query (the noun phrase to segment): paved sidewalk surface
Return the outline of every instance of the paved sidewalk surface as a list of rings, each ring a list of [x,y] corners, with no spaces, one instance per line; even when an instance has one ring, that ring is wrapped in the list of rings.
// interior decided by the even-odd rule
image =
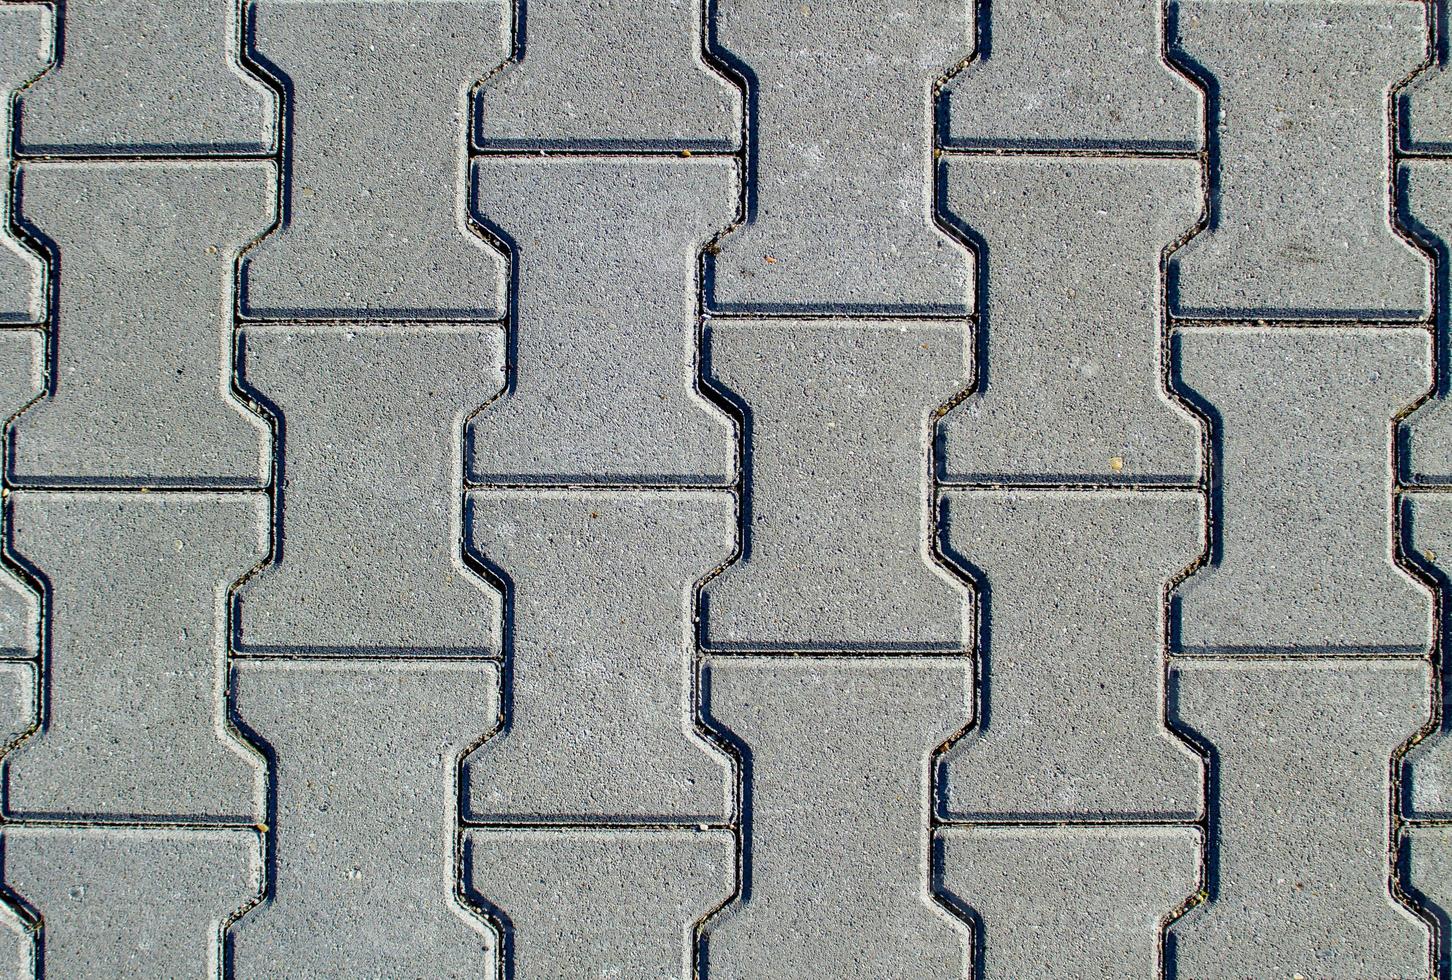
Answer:
[[[1446,695],[1452,606],[1452,61],[1442,0],[1,0],[0,418],[5,420],[0,620],[0,978],[497,978],[501,980],[1023,980],[1027,978],[1438,978],[1452,977],[1452,739]]]

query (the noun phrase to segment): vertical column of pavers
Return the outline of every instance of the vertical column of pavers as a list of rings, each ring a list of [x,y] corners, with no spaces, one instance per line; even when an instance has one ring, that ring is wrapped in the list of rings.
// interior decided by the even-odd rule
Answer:
[[[1415,78],[1400,94],[1398,136],[1402,155],[1419,157],[1400,165],[1397,185],[1403,218],[1414,233],[1434,250],[1437,275],[1434,294],[1437,383],[1434,397],[1408,416],[1402,428],[1399,457],[1402,485],[1417,492],[1403,496],[1403,543],[1435,577],[1439,593],[1435,638],[1440,664],[1439,726],[1408,753],[1401,800],[1407,818],[1403,833],[1404,885],[1439,914],[1442,967],[1452,951],[1448,920],[1452,915],[1452,741],[1447,642],[1450,634],[1448,571],[1452,553],[1452,413],[1448,407],[1449,370],[1448,315],[1449,287],[1448,266],[1452,232],[1452,98],[1449,88],[1446,6],[1438,5],[1436,63]]]
[[[1164,589],[1204,548],[1200,426],[1165,389],[1162,254],[1193,228],[1201,212],[1201,94],[1162,57],[1164,23],[1159,2],[1081,4],[1071,11],[1025,0],[991,0],[979,33],[993,42],[945,88],[945,209],[975,245],[982,285],[975,388],[941,423],[944,547],[977,580],[980,600],[978,724],[943,757],[940,888],[973,916],[985,977],[1155,975],[1160,955],[1160,923],[1197,889],[1204,771],[1197,754],[1164,723]]]
[[[972,5],[930,2],[781,5],[733,0],[716,4],[711,33],[718,56],[745,83],[748,105],[744,212],[739,223],[708,250],[705,367],[709,383],[741,413],[743,453],[740,554],[703,590],[701,626],[709,658],[701,697],[710,721],[733,740],[743,763],[741,888],[734,901],[707,927],[706,962],[712,977],[961,977],[967,965],[965,928],[934,900],[929,881],[929,761],[934,750],[969,721],[968,596],[933,556],[929,464],[934,413],[967,384],[973,268],[970,252],[937,224],[934,205],[933,90],[972,47]]]
[[[10,109],[15,91],[34,80],[50,63],[54,23],[50,9],[37,5],[0,8],[0,88],[3,92],[5,111],[0,146],[4,164],[4,180],[0,182],[0,212],[8,217],[0,234],[0,322],[6,325],[0,333],[0,411],[7,420],[41,392],[43,334],[30,328],[44,317],[42,260],[29,245],[19,241],[10,229],[12,181],[11,176],[12,122]],[[9,566],[0,568],[0,667],[0,737],[7,748],[34,725],[36,715],[39,642],[39,603],[37,593]],[[8,903],[0,906],[0,968],[15,976],[27,976],[33,971],[33,943],[28,924]],[[0,507],[0,523],[8,519]]]
[[[262,760],[230,731],[225,699],[226,592],[265,553],[269,426],[232,393],[234,270],[238,252],[275,220],[276,170],[264,157],[272,143],[274,100],[265,85],[236,67],[236,28],[225,4],[165,12],[155,4],[80,2],[58,9],[9,5],[0,14],[8,91],[24,86],[16,102],[14,219],[49,258],[49,290],[39,288],[40,262],[7,239],[4,320],[47,318],[48,335],[5,333],[5,413],[14,413],[6,445],[8,547],[43,592],[44,624],[39,630],[39,725],[6,760],[5,886],[24,901],[40,926],[30,965],[49,975],[213,975],[221,968],[222,924],[257,896],[261,875]],[[6,653],[33,650],[35,602],[8,588],[4,625]]]
[[[504,259],[468,222],[467,133],[473,88],[507,56],[508,7],[498,0],[422,3],[257,0],[246,7],[246,58],[275,81],[283,96],[282,219],[242,260],[239,381],[274,417],[279,443],[270,561],[236,591],[234,684],[239,723],[265,749],[271,769],[266,897],[229,930],[231,962],[247,976],[475,976],[494,970],[496,950],[487,922],[462,900],[458,772],[459,758],[497,723],[500,602],[494,589],[465,564],[462,552],[465,419],[501,390]]]
[[[729,898],[736,850],[728,825],[736,783],[730,758],[702,735],[696,705],[693,585],[733,553],[736,508],[728,487],[737,466],[732,420],[697,388],[700,250],[736,216],[739,174],[730,150],[741,141],[741,93],[704,61],[702,5],[539,1],[520,6],[515,62],[487,81],[479,94],[473,174],[475,211],[511,253],[508,389],[471,421],[469,440],[469,545],[507,591],[503,728],[467,759],[467,885],[494,912],[519,980],[600,975],[683,977],[694,975],[696,923]]]
[[[1386,2],[1269,3],[1256,0],[1184,0],[1171,4],[1173,58],[1204,81],[1210,98],[1209,223],[1170,262],[1172,308],[1186,318],[1176,324],[1174,371],[1177,386],[1205,412],[1212,430],[1211,535],[1206,563],[1176,588],[1172,603],[1172,717],[1207,751],[1210,763],[1206,899],[1171,926],[1167,951],[1172,976],[1211,978],[1290,972],[1323,977],[1422,976],[1428,973],[1428,926],[1392,893],[1393,757],[1429,720],[1431,596],[1397,558],[1394,424],[1432,385],[1431,335],[1420,325],[1397,326],[1429,313],[1429,262],[1392,222],[1389,95],[1425,58],[1425,8]]]

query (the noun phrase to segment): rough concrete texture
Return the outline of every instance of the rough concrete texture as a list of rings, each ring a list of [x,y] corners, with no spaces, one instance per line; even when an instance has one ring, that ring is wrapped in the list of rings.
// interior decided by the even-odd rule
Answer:
[[[724,829],[684,830],[602,828],[587,830],[530,829],[474,830],[467,837],[466,879],[483,905],[491,911],[512,948],[513,976],[519,980],[574,980],[581,977],[686,977],[691,975],[689,938],[694,924],[731,897],[736,864],[734,835]]]
[[[581,980],[1452,979],[1452,63],[1448,0],[590,0],[0,0],[0,977]]]
[[[1379,0],[1171,0],[1171,58],[1205,83],[1213,121],[1208,227],[1176,253],[1169,270],[1171,302],[1176,311],[1193,316],[1270,318],[1325,317],[1419,317],[1429,310],[1429,263],[1397,233],[1389,215],[1388,94],[1423,62],[1428,37],[1425,5]]]
[[[704,342],[711,383],[740,408],[751,480],[743,496],[742,555],[703,590],[704,641],[712,648],[751,650],[958,650],[965,646],[965,592],[930,555],[932,517],[925,456],[937,408],[965,385],[966,324],[832,320],[736,319],[711,322]]]
[[[941,836],[943,894],[970,912],[983,954],[977,972],[985,980],[1016,980],[1027,977],[1071,976],[1085,980],[1156,976],[1160,969],[1160,922],[1196,890],[1202,842],[1197,831],[1184,827],[980,826],[947,829]]]
[[[945,87],[943,109],[948,120],[943,142],[955,148],[1156,151],[1190,151],[1202,146],[1202,94],[1192,81],[1165,62],[1162,0],[1093,0],[1069,4],[1044,3],[1039,0],[991,0],[980,7],[977,59]]]
[[[1211,419],[1217,478],[1211,497],[1214,531],[1207,563],[1176,589],[1173,630],[1180,650],[1211,653],[1422,652],[1430,644],[1430,591],[1397,563],[1392,528],[1392,419],[1426,392],[1432,381],[1428,333],[1414,329],[1224,327],[1186,330],[1178,336],[1175,358],[1179,385]],[[1275,439],[1265,438],[1265,420],[1276,419]]]

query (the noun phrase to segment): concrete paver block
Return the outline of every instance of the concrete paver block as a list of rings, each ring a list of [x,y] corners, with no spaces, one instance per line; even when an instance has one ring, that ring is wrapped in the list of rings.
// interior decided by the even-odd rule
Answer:
[[[762,319],[722,319],[707,326],[708,367],[712,384],[743,409],[751,465],[744,495],[745,527],[741,556],[705,587],[703,605],[706,644],[722,650],[959,650],[966,644],[965,593],[929,554],[932,518],[924,459],[937,408],[963,386],[968,334],[963,323]]]
[[[987,980],[1041,976],[1071,976],[1085,980],[1159,975],[1161,921],[1196,890],[1202,840],[1195,830],[1183,827],[987,826],[946,829],[941,834],[944,885],[954,900],[971,909],[982,932],[977,974]]]
[[[1028,0],[990,0],[977,6],[981,16],[979,57],[945,87],[946,142],[955,147],[1014,149],[1108,149],[1126,151],[1191,151],[1203,142],[1201,97],[1193,82],[1165,63],[1161,51],[1164,41],[1163,4],[1158,0],[1096,0],[1073,4],[1051,4]]]
[[[1388,890],[1388,784],[1391,753],[1424,723],[1428,714],[1428,674],[1425,662],[1408,661],[1224,662],[1186,663],[1176,668],[1170,695],[1176,721],[1213,746],[1209,899],[1171,927],[1171,976],[1208,979],[1300,973],[1315,977],[1428,976],[1427,926],[1394,900]]]
[[[288,662],[242,662],[234,670],[235,701],[242,724],[264,744],[272,765],[274,792],[267,899],[233,924],[229,936],[238,973],[255,977],[413,976],[449,978],[487,975],[496,954],[492,936],[483,919],[460,903],[457,869],[457,767],[460,754],[492,728],[498,705],[497,669],[491,664],[296,660]]]
[[[1218,478],[1210,561],[1175,590],[1178,648],[1193,652],[1422,652],[1430,643],[1430,595],[1393,559],[1391,420],[1431,387],[1428,335],[1416,329],[1234,328],[1190,329],[1179,336],[1175,362],[1178,385],[1214,416]],[[1275,439],[1265,438],[1266,420],[1276,420]]]
[[[753,144],[744,224],[723,238],[710,263],[708,299],[715,308],[755,312],[934,311],[965,314],[971,310],[972,264],[968,253],[933,223],[932,87],[972,51],[972,4],[925,0],[782,4],[759,0],[717,0],[713,36],[726,63],[747,76]]]
[[[502,389],[502,339],[493,325],[409,328],[350,324],[326,327],[249,328],[241,338],[240,377],[247,388],[275,409],[285,462],[273,561],[238,591],[237,644],[245,651],[420,651],[489,656],[499,651],[499,601],[495,590],[465,566],[461,550],[464,420]]]
[[[731,421],[696,392],[697,265],[700,248],[732,219],[738,170],[730,161],[657,158],[626,160],[587,158],[522,159],[485,157],[474,163],[476,206],[489,226],[512,244],[517,299],[510,340],[512,376],[509,392],[474,419],[470,478],[482,483],[658,484],[724,482],[733,474]]]
[[[506,4],[499,0],[430,0],[419,4],[390,0],[253,0],[250,6],[249,54],[277,78],[284,94],[287,138],[281,224],[245,256],[240,287],[243,311],[269,319],[422,317],[491,320],[503,314],[503,256],[468,226],[467,146],[471,91],[506,55]]]
[[[469,495],[472,544],[484,561],[510,584],[513,640],[509,653],[510,695],[504,729],[469,757],[467,771],[471,817],[491,820],[622,818],[720,821],[725,815],[733,788],[729,765],[693,731],[690,587],[730,554],[735,520],[733,502],[726,493],[615,491],[485,491]],[[647,770],[635,769],[642,757],[651,761]]]
[[[949,814],[1007,819],[1191,819],[1201,812],[1202,770],[1196,754],[1165,727],[1163,720],[1162,595],[1166,582],[1200,555],[1204,508],[1199,494],[1059,491],[962,491],[946,496],[947,539],[952,554],[978,573],[984,628],[979,642],[981,716],[976,730],[950,750],[942,789]]]
[[[733,150],[740,144],[742,100],[739,90],[705,62],[702,46],[704,4],[687,0],[642,5],[621,0],[582,4],[569,0],[531,0],[519,19],[522,53],[518,63],[490,78],[480,94],[477,133],[480,146],[492,149],[658,149]]]
[[[706,958],[709,975],[730,980],[791,978],[818,975],[865,980],[876,977],[962,978],[967,961],[965,931],[931,898],[926,873],[928,859],[929,755],[970,718],[971,671],[961,660],[898,658],[856,661],[795,657],[766,659],[716,658],[708,665],[701,698],[712,722],[725,728],[741,747],[745,770],[743,895],[707,927]]]
[[[1390,90],[1418,67],[1426,52],[1426,9],[1420,5],[1372,0],[1173,0],[1171,58],[1206,80],[1214,134],[1209,226],[1173,255],[1169,270],[1171,308],[1186,315],[1261,318],[1306,316],[1416,318],[1429,312],[1429,267],[1424,257],[1396,234],[1389,217],[1388,104]]]
[[[266,482],[270,452],[267,425],[231,394],[233,271],[238,251],[274,219],[276,169],[269,163],[65,163],[25,164],[18,177],[20,217],[55,249],[57,283],[51,393],[24,413],[12,428],[11,473],[25,485],[80,485],[92,487],[259,486]]]
[[[512,976],[521,980],[572,980],[583,976],[674,978],[694,978],[694,924],[730,896],[736,867],[734,835],[724,830],[601,829],[587,830],[475,830],[467,835],[469,879],[474,890],[509,926]]]
[[[54,45],[54,21],[51,7],[36,5],[9,5],[0,9],[0,90],[4,95],[0,118],[4,120],[3,133],[0,137],[0,158],[8,168],[13,156],[13,120],[11,95],[18,89],[32,82],[51,64]],[[0,322],[33,322],[41,318],[44,306],[42,287],[44,267],[39,255],[15,236],[7,223],[0,230]],[[13,213],[10,181],[0,181],[0,205],[7,216]]]
[[[21,491],[11,496],[11,533],[16,549],[46,581],[49,617],[45,672],[43,729],[8,758],[7,808],[20,814],[182,819],[199,818],[254,820],[260,811],[263,773],[257,759],[227,732],[223,701],[226,591],[265,555],[265,501],[260,494],[169,494]]]
[[[1201,448],[1198,424],[1166,396],[1161,383],[1164,337],[1160,279],[1161,250],[1192,226],[1201,207],[1198,167],[1189,161],[973,156],[951,158],[946,167],[947,208],[978,238],[986,294],[979,319],[981,357],[974,395],[945,418],[943,469],[946,479],[980,482],[1192,482],[1199,473]]]
[[[2,839],[5,882],[36,910],[43,923],[38,958],[45,977],[179,978],[220,975],[223,959],[222,926],[258,896],[262,881],[262,849],[258,833],[251,828],[224,830],[23,827],[6,830]]]
[[[227,0],[68,0],[58,5],[60,37],[55,66],[21,95],[17,103],[17,142],[26,152],[80,157],[110,154],[165,156],[269,151],[275,141],[277,110],[276,97],[264,82],[241,66],[236,39],[241,28],[237,5]]]

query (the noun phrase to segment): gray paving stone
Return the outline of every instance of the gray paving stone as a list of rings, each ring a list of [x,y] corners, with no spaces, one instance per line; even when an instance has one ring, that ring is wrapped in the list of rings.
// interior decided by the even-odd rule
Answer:
[[[966,646],[966,591],[931,556],[932,523],[925,458],[936,409],[965,385],[966,323],[718,318],[707,325],[708,375],[745,412],[749,466],[742,556],[705,587],[702,608],[706,643],[716,649],[781,650],[957,650]]]
[[[1197,889],[1201,842],[1199,832],[1183,827],[987,826],[945,829],[940,835],[943,884],[957,902],[973,910],[980,933],[975,976],[988,979],[1062,976],[1085,980],[1159,976],[1161,921]]]
[[[1441,917],[1442,927],[1441,944],[1444,963],[1452,952],[1445,924],[1452,916],[1452,826],[1423,826],[1404,831],[1409,859],[1411,884],[1420,898],[1430,903]]]
[[[1198,557],[1202,549],[1204,507],[1199,494],[1059,491],[967,491],[945,496],[948,547],[955,558],[977,571],[985,613],[980,650],[980,716],[978,729],[948,752],[941,790],[949,813],[966,817],[1075,819],[1195,818],[1201,811],[1203,769],[1197,754],[1166,729],[1163,719],[1163,592],[1166,582]]]
[[[407,661],[240,662],[233,668],[236,708],[247,729],[266,744],[275,784],[267,900],[238,920],[229,933],[238,976],[304,978],[349,976],[455,978],[491,975],[495,944],[485,922],[458,902],[457,766],[460,754],[493,727],[499,706],[496,667],[486,663]]]
[[[932,87],[973,50],[972,4],[955,0],[919,0],[784,4],[762,0],[717,0],[713,36],[728,64],[747,79],[749,96],[749,166],[744,224],[725,236],[710,264],[709,300],[715,307],[759,312],[928,311],[967,313],[972,307],[971,256],[934,224]]]
[[[0,9],[0,95],[0,119],[4,134],[0,139],[0,164],[8,170],[12,157],[13,128],[11,94],[33,80],[51,63],[54,32],[54,17],[51,7],[38,5],[8,5]],[[41,290],[45,264],[31,248],[18,240],[7,222],[0,226],[0,322],[35,322],[43,317],[44,301]],[[10,180],[0,181],[0,207],[7,216],[14,214]]]
[[[1452,483],[1452,412],[1448,399],[1449,377],[1440,378],[1437,397],[1418,407],[1406,420],[1401,428],[1403,455],[1400,463],[1402,479],[1417,483]],[[1405,204],[1404,221],[1421,236],[1445,249],[1452,244],[1452,165],[1445,161],[1414,161],[1401,164],[1397,172]]]
[[[8,418],[43,391],[42,366],[43,336],[34,330],[0,330],[0,417]],[[33,590],[14,572],[7,568],[0,568],[0,657],[29,657],[39,652],[39,601]],[[7,518],[0,507],[0,530]]]
[[[697,0],[670,0],[666,3],[643,4],[612,0],[583,4],[568,0],[532,0],[516,14],[522,52],[519,63],[490,78],[480,92],[477,137],[483,147],[517,149],[735,150],[742,138],[742,98],[738,89],[706,63],[702,51],[704,5]]]
[[[1444,678],[1442,691],[1444,702],[1442,716],[1443,731],[1413,747],[1407,755],[1408,768],[1405,772],[1404,796],[1409,815],[1421,817],[1452,816],[1452,736],[1445,731],[1452,723],[1452,688]],[[1404,532],[1409,550],[1414,549],[1422,561],[1432,566],[1445,578],[1452,569],[1452,496],[1441,494],[1425,494],[1411,498],[1404,513]],[[1447,585],[1442,585],[1443,617],[1447,615]],[[1444,676],[1448,668],[1444,651]],[[1444,632],[1449,624],[1443,622],[1441,628]]]
[[[1074,4],[1051,4],[1030,0],[987,0],[978,7],[980,46],[976,60],[945,87],[946,142],[953,146],[1038,149],[1195,150],[1203,143],[1201,97],[1194,84],[1166,64],[1161,52],[1164,41],[1163,4],[1158,0],[1096,0]]]
[[[1429,311],[1429,264],[1410,244],[1398,237],[1389,219],[1388,92],[1425,58],[1426,7],[1383,0],[1172,0],[1171,10],[1172,57],[1205,79],[1211,93],[1212,149],[1209,226],[1174,255],[1169,272],[1171,306],[1185,315],[1252,317],[1421,317]]]
[[[233,272],[238,250],[273,221],[276,172],[271,163],[27,163],[18,177],[20,216],[56,249],[52,273],[58,280],[50,396],[26,411],[12,426],[11,473],[23,485],[150,486],[260,486],[268,479],[268,426],[231,395]]]
[[[697,255],[710,238],[730,222],[735,206],[737,168],[728,160],[577,158],[531,159],[487,158],[475,161],[476,205],[487,223],[509,242],[513,251],[517,311],[511,324],[509,393],[478,416],[471,429],[471,479],[499,483],[676,483],[725,482],[734,471],[731,421],[696,392]]]
[[[1173,976],[1191,978],[1305,975],[1319,978],[1416,977],[1429,975],[1427,927],[1392,898],[1388,890],[1389,765],[1392,752],[1424,723],[1428,714],[1428,670],[1425,660],[1400,661],[1181,662],[1172,676],[1171,714],[1211,747],[1213,758],[1209,899],[1171,926]]]
[[[242,267],[241,307],[250,316],[286,319],[326,317],[493,319],[503,314],[503,262],[496,249],[468,226],[467,157],[471,89],[507,56],[507,5],[501,0],[435,0],[401,4],[394,0],[252,0],[250,55],[280,81],[287,112],[283,223],[246,255]]]
[[[1402,89],[1396,102],[1398,117],[1397,136],[1402,150],[1445,153],[1452,149],[1452,63],[1448,60],[1445,6],[1440,13],[1434,6],[1433,15],[1442,19],[1440,52],[1434,63],[1425,68]]]
[[[694,732],[691,586],[730,555],[736,528],[734,500],[726,492],[587,491],[480,492],[469,495],[470,532],[475,550],[510,585],[512,642],[508,651],[509,689],[505,728],[469,757],[466,772],[471,817],[487,820],[635,818],[721,821],[731,804],[734,775],[726,759]]]
[[[731,895],[736,866],[734,834],[725,830],[687,831],[597,829],[585,831],[531,830],[475,830],[466,835],[472,887],[508,924],[512,957],[510,976],[518,980],[573,980],[583,977],[631,977],[691,980],[695,958],[694,925]]]
[[[15,549],[47,582],[48,644],[45,660],[44,728],[8,757],[7,810],[16,814],[253,820],[260,810],[263,774],[256,758],[226,731],[222,696],[226,647],[224,606],[227,589],[265,555],[266,501],[261,494],[165,494],[22,491],[11,495],[11,533]]]
[[[1201,450],[1199,424],[1165,395],[1161,381],[1164,340],[1160,278],[1161,250],[1193,226],[1202,205],[1198,166],[1191,161],[979,156],[948,158],[947,207],[980,241],[979,261],[986,264],[986,293],[980,319],[982,359],[975,396],[949,414],[944,426],[942,466],[948,480],[1005,482],[1192,482],[1199,473]]]
[[[967,964],[966,929],[929,896],[929,757],[935,749],[971,718],[971,666],[957,659],[846,659],[796,658],[712,658],[703,682],[702,703],[711,720],[728,730],[744,756],[742,896],[707,926],[706,975],[723,980],[793,980],[814,975],[859,980],[884,977],[963,978]]]
[[[242,586],[237,597],[238,645],[244,652],[306,650],[312,654],[398,651],[489,656],[499,651],[500,605],[496,591],[465,566],[462,557],[463,434],[466,417],[502,388],[502,336],[494,325],[413,327],[350,325],[245,329],[240,360],[242,381],[278,412],[283,463],[273,562]]]
[[[67,0],[58,6],[61,16],[56,65],[21,95],[17,103],[17,144],[27,153],[85,156],[104,154],[178,155],[269,151],[275,143],[277,102],[268,86],[239,63],[237,4],[216,0]]]
[[[215,977],[221,974],[223,923],[259,895],[262,883],[262,848],[255,829],[205,830],[110,828],[8,827],[4,834],[3,868],[5,884],[24,898],[43,918],[39,957],[45,978],[154,978]]]
[[[1326,328],[1208,328],[1185,331],[1177,337],[1178,384],[1214,415],[1216,481],[1211,560],[1175,590],[1176,645],[1187,652],[1421,652],[1430,644],[1431,608],[1427,590],[1394,563],[1391,533],[1391,419],[1430,387],[1429,335],[1416,329]],[[1273,438],[1265,427],[1274,420]]]

